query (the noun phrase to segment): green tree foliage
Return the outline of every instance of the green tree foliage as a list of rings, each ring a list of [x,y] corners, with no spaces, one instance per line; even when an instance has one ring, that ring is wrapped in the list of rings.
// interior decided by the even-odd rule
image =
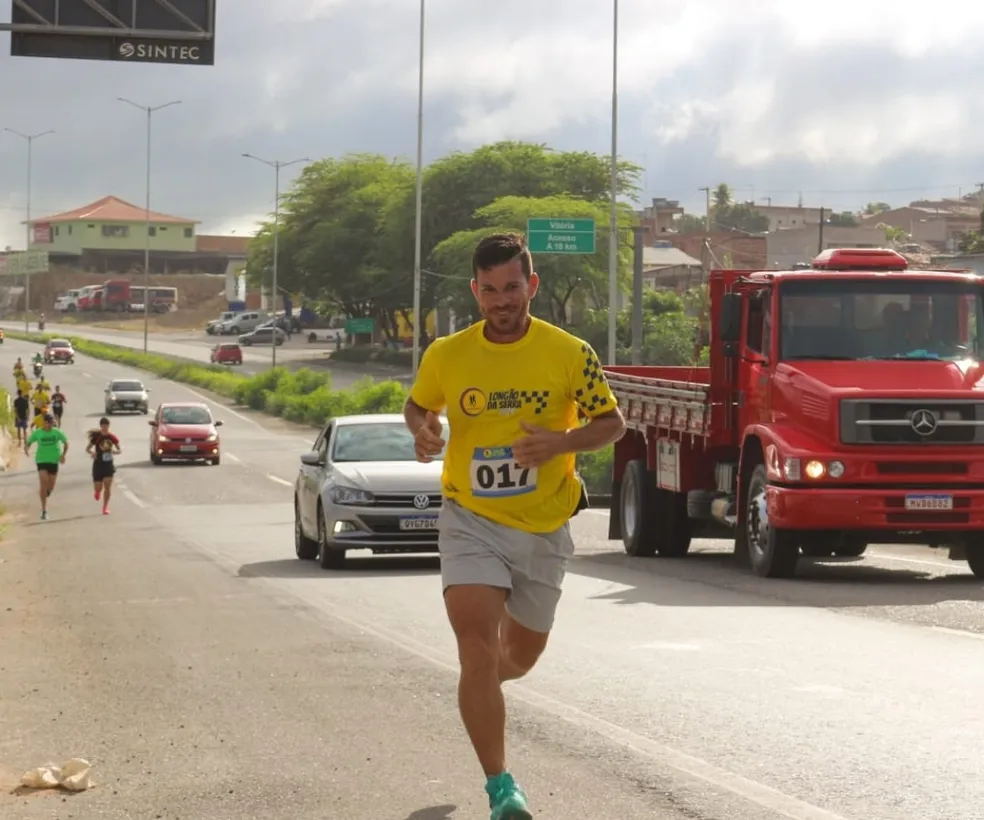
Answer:
[[[715,189],[712,195],[714,205],[711,216],[711,230],[731,230],[743,233],[759,233],[767,231],[769,227],[769,218],[757,211],[753,203],[735,203],[730,187],[725,183],[720,183]]]
[[[569,196],[530,197],[504,196],[475,212],[481,228],[457,232],[440,243],[433,251],[433,259],[439,270],[460,272],[441,280],[441,293],[458,315],[478,318],[469,285],[471,274],[471,256],[478,238],[493,231],[525,231],[527,218],[569,217],[595,219],[598,230],[595,255],[536,255],[534,262],[541,281],[540,291],[533,304],[534,313],[559,326],[567,326],[571,308],[592,305],[595,309],[607,304],[609,239],[609,205]],[[620,263],[620,287],[628,285],[628,271],[631,265],[632,249],[623,242],[619,245]],[[620,211],[620,226],[626,231],[635,221],[635,216],[627,206]]]
[[[707,221],[705,217],[698,216],[691,214],[683,214],[674,218],[673,223],[674,229],[680,234],[704,233],[706,231]]]
[[[891,204],[884,202],[869,202],[862,211],[866,215],[873,215],[891,210]]]
[[[965,253],[980,253],[984,252],[984,210],[982,210],[980,217],[980,224],[977,230],[970,231],[962,236],[959,243],[959,249]]]
[[[838,213],[833,213],[828,216],[827,223],[832,226],[845,227],[854,227],[858,225],[858,220],[856,215],[849,211]]]

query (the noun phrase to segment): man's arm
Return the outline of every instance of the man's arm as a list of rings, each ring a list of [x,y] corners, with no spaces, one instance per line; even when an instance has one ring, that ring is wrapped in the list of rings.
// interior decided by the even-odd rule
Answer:
[[[415,436],[425,424],[428,412],[438,415],[445,407],[445,397],[439,374],[438,353],[443,340],[437,340],[426,349],[421,359],[410,394],[404,406],[403,415],[408,428]]]
[[[427,409],[417,404],[412,398],[408,397],[403,408],[403,413],[406,424],[411,433],[415,436],[425,423],[428,411]]]
[[[625,421],[619,409],[616,408],[590,419],[586,424],[567,431],[565,435],[565,452],[574,453],[588,452],[599,450],[621,438],[624,434],[626,427]]]

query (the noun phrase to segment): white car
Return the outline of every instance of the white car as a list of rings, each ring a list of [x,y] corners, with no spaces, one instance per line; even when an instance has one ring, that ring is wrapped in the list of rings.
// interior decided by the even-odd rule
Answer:
[[[437,551],[437,518],[442,503],[441,482],[443,454],[427,465],[415,460],[413,438],[400,414],[372,414],[337,417],[328,423],[317,438],[311,452],[303,454],[295,488],[295,553],[301,560],[317,560],[323,569],[342,567],[348,550],[366,549],[376,553],[433,553]]]

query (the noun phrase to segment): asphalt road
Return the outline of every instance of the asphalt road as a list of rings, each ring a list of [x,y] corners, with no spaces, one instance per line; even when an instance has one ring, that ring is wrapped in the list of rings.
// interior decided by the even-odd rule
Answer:
[[[305,333],[297,334],[277,350],[277,364],[292,369],[304,367],[316,370],[331,372],[333,386],[340,389],[348,388],[367,374],[378,380],[394,378],[408,383],[410,374],[396,367],[362,365],[343,363],[330,363],[329,354],[332,347],[324,342],[308,344]],[[148,333],[148,349],[153,352],[209,364],[211,347],[222,341],[235,342],[236,336],[210,336],[201,331],[182,333]],[[143,350],[143,332],[118,330],[74,324],[63,324],[48,322],[44,332],[90,339],[95,341]],[[267,346],[256,346],[243,349],[243,365],[233,368],[235,372],[251,375],[268,370],[272,362],[271,348]],[[0,327],[23,332],[23,322],[0,322]],[[36,325],[32,324],[31,329],[36,331]]]
[[[100,415],[102,384],[126,370],[84,358],[55,375],[70,398],[67,428],[77,448],[52,500],[53,521],[37,523],[33,472],[24,466],[0,477],[7,509],[19,514],[0,545],[0,786],[32,766],[77,756],[92,758],[101,787],[79,796],[0,796],[3,818],[352,818],[406,820],[485,817],[481,781],[455,715],[454,645],[442,609],[436,561],[424,558],[355,558],[344,571],[325,572],[292,556],[292,486],[297,460],[314,433],[218,405],[224,455],[222,466],[149,466],[146,418],[115,418],[124,447],[113,517],[102,518],[90,493],[80,434]],[[513,768],[534,799],[538,818],[608,817],[707,820],[967,820],[984,815],[979,743],[984,733],[984,591],[963,566],[920,548],[878,548],[861,560],[808,564],[796,581],[763,581],[732,568],[717,542],[705,542],[685,561],[630,559],[606,539],[606,514],[590,510],[574,520],[578,548],[549,649],[532,677],[509,687]],[[148,379],[156,401],[195,396],[182,386]],[[28,352],[26,344],[7,342],[2,360]]]

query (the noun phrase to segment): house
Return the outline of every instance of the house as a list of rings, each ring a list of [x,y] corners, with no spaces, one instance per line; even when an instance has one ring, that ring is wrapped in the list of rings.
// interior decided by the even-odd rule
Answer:
[[[151,272],[183,272],[226,273],[231,260],[240,264],[245,260],[248,237],[222,237],[196,234],[197,220],[151,211],[149,217],[145,209],[115,196],[107,196],[80,208],[31,220],[31,249],[47,251],[52,264],[60,264],[105,273],[124,273],[143,269],[145,247],[149,238]]]
[[[674,233],[674,218],[679,215],[683,215],[685,211],[678,201],[661,197],[652,199],[652,205],[644,208],[638,214],[640,225],[645,226],[647,239],[651,240],[662,237],[662,234]]]
[[[830,211],[819,207],[787,206],[778,206],[750,204],[751,209],[769,219],[768,232],[788,229],[802,228],[806,226],[817,225],[821,222],[821,213],[825,219],[830,216]]]
[[[703,283],[703,266],[700,260],[685,253],[666,241],[661,241],[652,246],[643,247],[643,288],[685,290]]]
[[[766,237],[767,249],[767,268],[772,269],[790,269],[798,263],[809,263],[822,250],[833,248],[870,248],[885,247],[887,243],[884,229],[873,225],[850,227],[823,225],[818,224],[802,228],[781,230],[769,233]]]
[[[963,235],[978,228],[980,224],[980,212],[972,207],[964,206],[956,202],[945,208],[945,202],[924,202],[900,207],[863,217],[860,224],[864,226],[883,224],[905,231],[913,242],[931,245],[941,251],[952,251],[956,249]]]
[[[717,231],[709,233],[694,233],[670,235],[664,238],[672,245],[690,256],[701,260],[706,270],[719,267],[750,270],[758,270],[766,268],[767,252],[767,243],[765,235],[752,235],[736,231]]]

